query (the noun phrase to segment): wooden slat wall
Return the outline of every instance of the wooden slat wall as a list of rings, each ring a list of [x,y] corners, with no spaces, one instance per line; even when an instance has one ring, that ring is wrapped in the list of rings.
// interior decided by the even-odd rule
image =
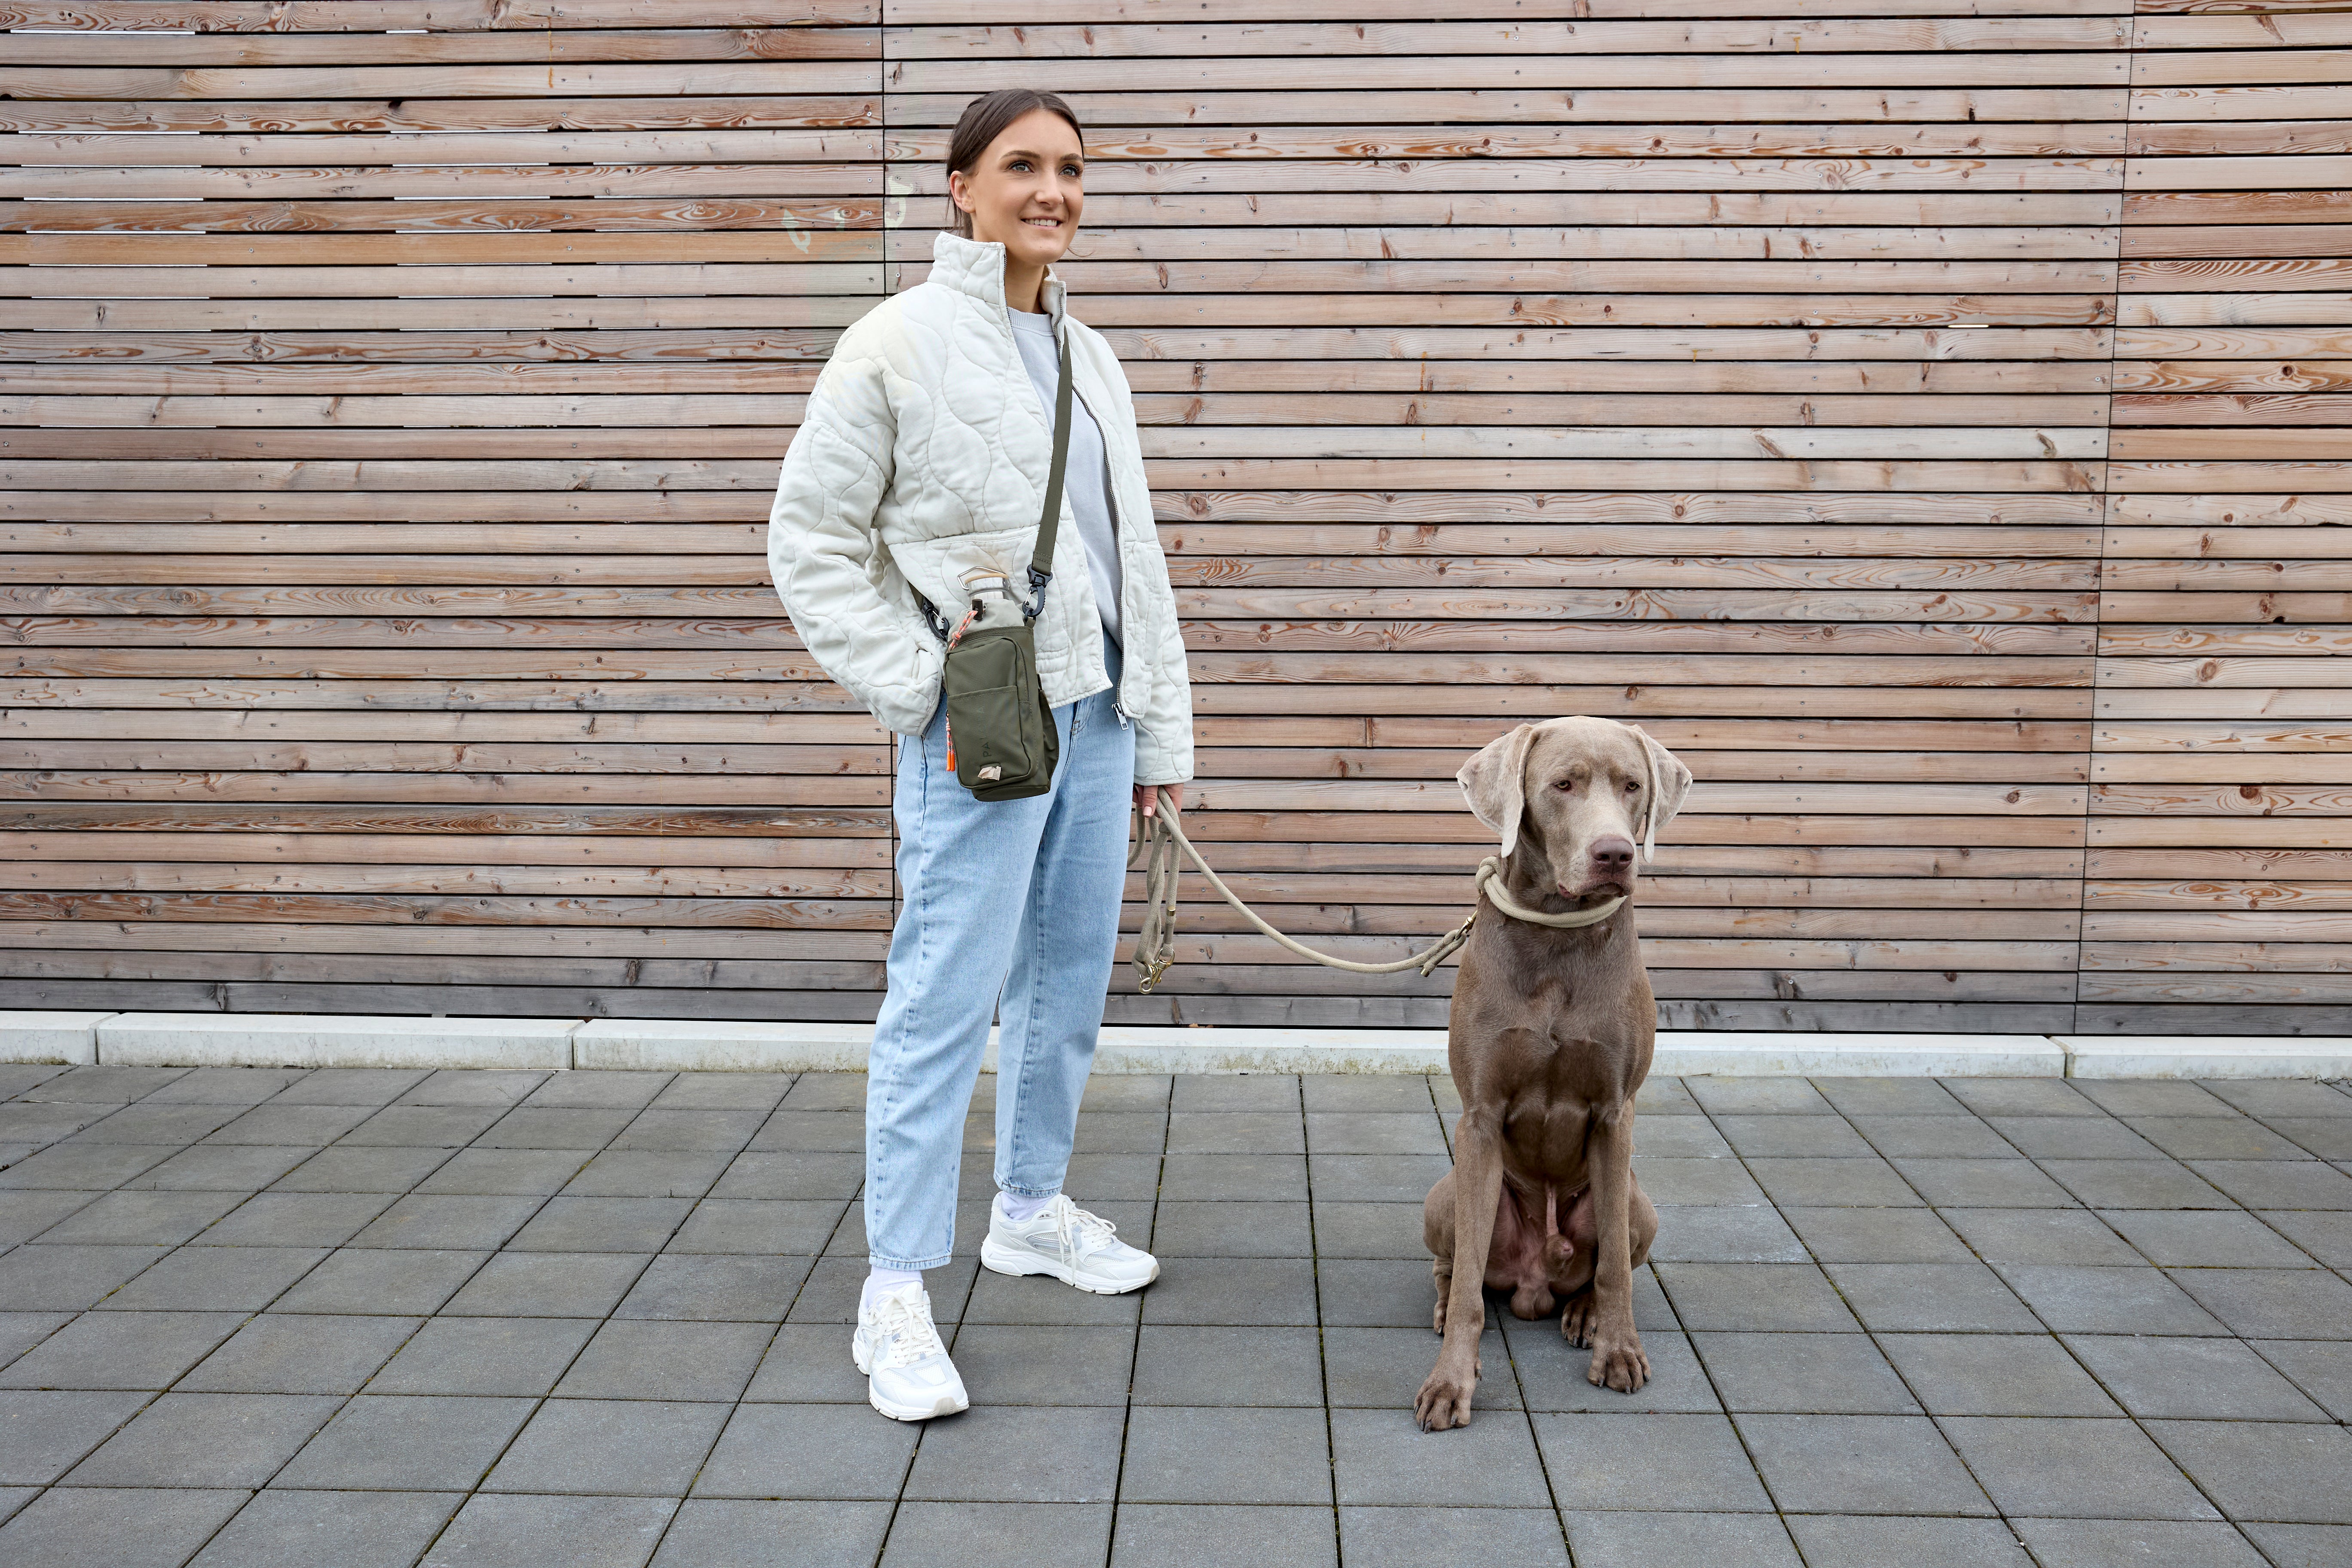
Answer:
[[[972,93],[1019,81],[1063,91],[1089,123],[1091,195],[1072,285],[1129,365],[1193,658],[1203,772],[1192,832],[1280,924],[1356,956],[1395,956],[1455,919],[1480,838],[1450,779],[1465,753],[1518,720],[1585,710],[1643,722],[1702,780],[1643,896],[1664,1017],[1675,1027],[2312,1032],[2352,1031],[2352,872],[2342,666],[2352,511],[2349,10],[2120,0],[1504,0],[1468,18],[1388,0],[1181,6],[1129,0],[1009,0],[985,26],[952,0],[0,0],[0,567],[11,663],[1,670],[0,1005],[790,1017],[870,1016],[890,917],[889,742],[806,659],[765,582],[761,526],[778,458],[836,330],[927,268],[947,131]],[[1418,1026],[1442,1022],[1449,977],[1371,982],[1292,963],[1216,907],[1190,907],[1183,965],[1150,998],[1114,984],[1114,1021]]]

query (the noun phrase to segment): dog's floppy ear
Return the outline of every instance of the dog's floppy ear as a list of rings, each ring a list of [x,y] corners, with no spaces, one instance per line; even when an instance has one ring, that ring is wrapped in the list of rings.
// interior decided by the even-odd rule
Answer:
[[[1643,854],[1645,862],[1654,858],[1654,837],[1657,827],[1674,818],[1684,804],[1694,777],[1689,769],[1661,743],[1637,726],[1627,726],[1642,743],[1650,774],[1649,800],[1644,808]]]
[[[1528,750],[1536,732],[1536,725],[1523,723],[1482,749],[1457,773],[1457,779],[1478,822],[1498,833],[1503,857],[1507,858],[1515,848],[1524,805],[1524,772]]]

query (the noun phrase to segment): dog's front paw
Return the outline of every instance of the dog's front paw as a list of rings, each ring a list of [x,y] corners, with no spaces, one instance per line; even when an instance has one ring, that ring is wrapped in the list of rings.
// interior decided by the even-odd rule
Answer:
[[[1628,1394],[1640,1390],[1651,1377],[1650,1364],[1637,1335],[1628,1329],[1621,1332],[1596,1331],[1593,1335],[1593,1348],[1587,1373],[1589,1383]]]
[[[1456,1375],[1442,1361],[1423,1384],[1417,1395],[1415,1412],[1417,1423],[1423,1431],[1440,1431],[1470,1424],[1472,1399],[1477,1379],[1475,1372],[1468,1376]]]

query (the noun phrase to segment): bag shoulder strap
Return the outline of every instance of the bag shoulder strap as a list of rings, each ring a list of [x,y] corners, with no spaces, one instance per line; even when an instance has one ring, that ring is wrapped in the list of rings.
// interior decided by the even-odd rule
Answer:
[[[1049,479],[1028,575],[1033,597],[1024,613],[1033,620],[1042,610],[1045,588],[1052,575],[1051,564],[1055,545],[1064,489],[1072,418],[1072,384],[1068,326],[1065,322],[1059,352],[1058,381],[1055,396],[1054,444]]]

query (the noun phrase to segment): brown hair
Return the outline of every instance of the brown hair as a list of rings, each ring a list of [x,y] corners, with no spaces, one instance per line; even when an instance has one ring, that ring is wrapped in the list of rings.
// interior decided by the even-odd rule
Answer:
[[[1044,109],[1066,121],[1084,145],[1084,132],[1075,113],[1058,95],[1018,88],[1001,89],[975,99],[966,106],[955,128],[946,159],[948,172],[971,174],[982,155],[1009,125],[1032,111]],[[949,197],[950,225],[954,232],[966,238],[972,237],[971,217]]]

